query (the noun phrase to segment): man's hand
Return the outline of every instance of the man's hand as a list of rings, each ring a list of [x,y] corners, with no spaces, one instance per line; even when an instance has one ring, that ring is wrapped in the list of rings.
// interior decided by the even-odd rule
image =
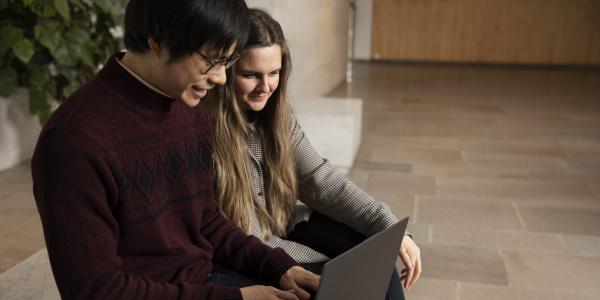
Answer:
[[[421,274],[422,270],[421,261],[420,250],[417,246],[413,240],[409,235],[405,235],[400,248],[399,255],[405,267],[402,271],[401,278],[400,276],[401,281],[404,281],[404,288],[409,289],[417,281]]]
[[[291,291],[302,300],[306,300],[310,299],[310,294],[303,288],[307,288],[314,291],[318,289],[320,282],[320,276],[309,271],[299,266],[294,266],[286,271],[286,273],[281,277],[280,281],[280,285],[283,289]]]
[[[239,289],[241,290],[242,298],[245,300],[299,300],[299,298],[293,293],[289,291],[283,291],[276,288],[269,286],[255,285]]]

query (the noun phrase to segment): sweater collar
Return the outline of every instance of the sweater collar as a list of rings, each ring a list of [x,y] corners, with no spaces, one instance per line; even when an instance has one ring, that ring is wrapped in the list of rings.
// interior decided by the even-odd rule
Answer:
[[[118,60],[122,59],[125,53],[121,52],[110,57],[106,64],[98,74],[97,78],[107,84],[111,89],[115,90],[118,94],[123,96],[118,100],[135,111],[147,117],[158,117],[163,116],[170,111],[172,106],[175,102],[175,100],[150,88],[144,83],[134,76],[121,65]]]
[[[142,83],[152,90],[166,97],[172,98],[163,92],[158,88],[149,83],[142,78],[134,72],[131,70],[120,61],[120,59],[116,59],[116,60],[122,68],[123,68],[135,78]]]

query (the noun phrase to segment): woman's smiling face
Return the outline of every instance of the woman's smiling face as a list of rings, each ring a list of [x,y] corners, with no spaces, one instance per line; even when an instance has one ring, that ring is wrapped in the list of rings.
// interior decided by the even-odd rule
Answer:
[[[280,45],[275,44],[268,47],[258,47],[245,49],[235,67],[235,74],[234,83],[236,96],[241,105],[246,108],[256,112],[261,111],[265,106],[273,92],[277,89],[279,83],[282,60],[282,54]]]

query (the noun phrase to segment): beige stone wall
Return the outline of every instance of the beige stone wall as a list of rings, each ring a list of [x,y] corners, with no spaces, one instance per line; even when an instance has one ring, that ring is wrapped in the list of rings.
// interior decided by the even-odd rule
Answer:
[[[290,84],[290,95],[294,102],[301,101],[305,97],[326,95],[334,88],[345,79],[348,36],[347,38],[349,7],[349,0],[246,0],[248,6],[262,8],[269,12],[282,26],[292,52],[293,68],[292,78]]]

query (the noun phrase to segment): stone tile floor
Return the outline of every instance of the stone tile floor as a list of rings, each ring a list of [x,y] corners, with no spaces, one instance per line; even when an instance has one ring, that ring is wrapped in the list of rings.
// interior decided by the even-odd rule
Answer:
[[[424,271],[422,279],[406,295],[409,300],[432,299],[474,300],[479,299],[600,299],[600,70],[593,69],[473,66],[355,62],[353,83],[340,85],[330,96],[360,98],[364,99],[362,143],[350,176],[375,197],[389,204],[396,214],[411,217],[410,229],[422,250]],[[22,261],[43,247],[43,235],[31,191],[31,181],[28,162],[0,173],[0,273]],[[40,257],[35,257],[27,263],[34,263]]]
[[[363,98],[363,141],[350,176],[377,198],[388,203],[397,214],[411,216],[410,227],[421,247],[424,267],[423,278],[406,294],[408,299],[600,299],[600,151],[600,69],[465,66],[400,63],[355,63],[353,83],[340,85],[331,96]]]

